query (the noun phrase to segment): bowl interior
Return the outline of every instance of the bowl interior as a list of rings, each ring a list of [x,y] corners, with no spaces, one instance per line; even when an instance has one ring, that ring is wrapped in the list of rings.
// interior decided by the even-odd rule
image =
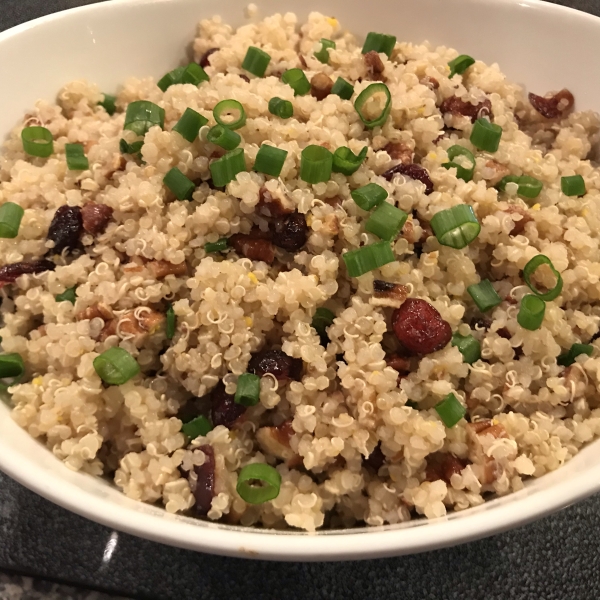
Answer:
[[[525,490],[474,509],[429,522],[416,521],[398,526],[309,534],[297,532],[275,533],[215,524],[167,514],[161,509],[131,501],[104,481],[70,471],[10,419],[9,408],[0,402],[0,468],[29,488],[75,512],[118,529],[173,545],[216,553],[272,559],[296,559],[311,560],[363,558],[422,551],[477,538],[532,520],[600,489],[600,467],[596,459],[600,441],[589,446],[559,471],[530,482]],[[600,82],[584,57],[600,56],[600,19],[535,0],[373,0],[367,5],[339,0],[257,0],[260,18],[276,12],[296,12],[301,21],[314,9],[337,17],[345,28],[362,37],[371,30],[393,33],[401,40],[450,46],[490,63],[497,63],[506,76],[538,94],[567,87],[576,94],[577,108],[599,108]],[[160,76],[180,62],[194,36],[198,19],[220,14],[234,27],[248,22],[244,15],[245,2],[234,0],[113,0],[44,18],[0,34],[0,57],[4,85],[0,114],[0,136],[4,137],[38,98],[52,99],[64,83],[81,77],[97,82],[105,92],[112,92],[129,76]]]

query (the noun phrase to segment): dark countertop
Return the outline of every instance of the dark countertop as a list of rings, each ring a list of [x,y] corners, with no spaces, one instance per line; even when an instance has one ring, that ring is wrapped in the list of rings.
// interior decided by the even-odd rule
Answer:
[[[135,598],[186,600],[269,600],[273,599],[316,600],[589,600],[600,598],[600,572],[597,561],[600,533],[600,495],[523,528],[467,545],[413,556],[357,562],[329,563],[274,563],[217,557],[176,549],[115,532],[70,513],[33,494],[0,473],[0,600],[108,600],[106,593]],[[79,5],[90,4],[98,0],[0,0],[0,31],[42,15]],[[596,0],[568,0],[559,3],[600,15],[600,2]],[[58,581],[87,590],[55,585],[47,581]],[[34,579],[19,577],[30,574]]]

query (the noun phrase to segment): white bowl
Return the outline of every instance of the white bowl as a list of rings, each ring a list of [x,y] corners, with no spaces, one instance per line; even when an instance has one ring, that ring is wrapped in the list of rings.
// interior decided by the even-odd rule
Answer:
[[[0,469],[30,489],[65,508],[116,529],[176,546],[226,555],[282,560],[323,560],[369,558],[418,552],[473,540],[529,522],[600,490],[600,440],[589,446],[559,470],[529,483],[524,490],[472,509],[435,520],[418,520],[401,525],[312,534],[297,532],[270,532],[216,524],[168,514],[160,508],[131,501],[105,481],[71,471],[11,420],[8,408],[0,402]],[[600,18],[535,0],[370,0],[368,4],[338,0],[256,0],[260,17],[280,11],[295,11],[302,20],[313,9],[339,17],[344,27],[360,35],[372,30],[392,33],[402,40],[449,45],[489,63],[498,62],[504,74],[538,93],[567,87],[575,93],[578,108],[600,108],[600,78],[587,67],[600,53]],[[0,136],[4,136],[39,97],[52,99],[62,84],[81,77],[97,82],[103,90],[112,91],[128,76],[160,76],[177,64],[194,36],[197,20],[219,14],[235,27],[245,22],[243,0],[114,0],[45,17],[0,34],[0,80],[4,89],[0,103]]]

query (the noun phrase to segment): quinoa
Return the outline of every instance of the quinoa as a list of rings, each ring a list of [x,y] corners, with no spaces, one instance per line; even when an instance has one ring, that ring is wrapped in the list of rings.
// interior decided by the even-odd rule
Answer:
[[[600,172],[588,158],[600,135],[600,118],[593,112],[565,112],[549,120],[534,109],[522,87],[508,81],[497,66],[478,62],[450,80],[448,63],[459,54],[454,49],[397,42],[390,56],[378,54],[392,99],[391,115],[380,128],[366,129],[352,102],[372,81],[359,43],[337,20],[313,12],[302,26],[290,12],[233,29],[217,17],[200,23],[192,51],[211,79],[200,84],[174,84],[163,93],[153,78],[128,79],[118,91],[114,116],[105,112],[100,88],[86,80],[69,83],[59,92],[56,104],[40,101],[12,131],[0,156],[0,204],[10,201],[25,209],[17,238],[0,240],[2,265],[45,259],[46,268],[28,271],[2,287],[3,352],[20,354],[27,368],[24,380],[10,387],[14,420],[70,468],[111,479],[129,498],[164,505],[164,509],[247,526],[311,530],[402,522],[423,515],[432,519],[523,488],[525,480],[555,470],[600,434],[600,346],[594,340],[600,324]],[[219,101],[232,98],[242,103],[248,120],[239,130],[247,168],[222,189],[213,188],[209,164],[224,153],[206,138],[207,126],[192,143],[171,129],[190,107],[215,125],[212,110]],[[388,202],[409,214],[404,230],[391,243],[395,261],[355,278],[348,277],[342,254],[380,240],[364,229],[369,214],[356,205],[350,191],[374,182],[388,192]],[[426,355],[407,351],[393,333],[392,313],[408,298],[426,301],[455,334],[471,335],[480,343],[481,357],[469,365],[452,342]],[[561,295],[547,303],[542,326],[532,332],[518,325],[519,301],[528,291],[521,269],[537,254],[547,255],[565,283]],[[354,175],[332,174],[328,181],[311,185],[300,179],[301,151],[310,144],[369,152]],[[435,213],[459,204],[471,205],[482,227],[478,237],[462,250],[440,245],[428,224]],[[271,464],[282,478],[277,498],[250,505],[236,491],[239,470],[252,463]],[[149,100],[165,110],[164,128],[155,125],[145,134],[139,156],[120,153],[120,141],[136,142],[133,132],[123,130],[126,106],[136,100]],[[333,81],[340,77],[356,86],[352,101],[333,94],[297,96],[279,77],[289,68],[302,68],[310,82],[319,73]],[[118,345],[139,363],[140,373],[121,385],[105,385],[94,368],[94,358]],[[94,222],[59,254],[47,233],[59,208],[80,207]],[[480,105],[503,130],[496,153],[477,151],[468,140]],[[28,125],[44,125],[54,136],[54,154],[46,159],[30,157],[23,150],[20,131]],[[278,178],[251,171],[261,143],[266,141],[288,153]],[[527,205],[510,183],[503,192],[493,186],[507,173],[533,176],[543,183],[542,193]],[[467,183],[443,166],[454,143],[475,153],[474,177]],[[246,409],[233,401],[239,376],[250,371],[260,376],[260,402]],[[502,302],[482,316],[466,289],[484,279],[491,280]],[[162,179],[175,166],[195,184],[191,200],[176,201]],[[271,58],[264,77],[248,76],[241,66],[249,45],[263,49]],[[453,427],[446,427],[435,407],[451,393],[467,412]],[[90,165],[84,172],[67,169],[65,143],[82,143]],[[292,224],[299,239],[285,249],[267,237],[275,217],[280,229]],[[192,440],[181,427],[200,414],[212,420],[213,430]],[[561,192],[561,176],[584,177],[586,194],[571,198]],[[575,343],[593,343],[592,355],[581,354],[566,368],[556,360]],[[292,102],[294,116],[283,120],[268,112],[269,99],[276,97]],[[385,173],[408,160],[428,174],[433,191],[402,166],[393,178]],[[311,327],[316,309],[327,308],[335,317],[324,332]],[[237,235],[238,243],[225,252],[207,253],[204,245]],[[326,65],[314,58],[322,37],[336,41]],[[244,257],[249,240],[270,260]],[[176,334],[168,339],[165,314],[173,307]],[[540,269],[538,285],[554,286],[552,277]],[[75,303],[55,298],[75,287]],[[381,302],[381,294],[396,289],[395,301]]]

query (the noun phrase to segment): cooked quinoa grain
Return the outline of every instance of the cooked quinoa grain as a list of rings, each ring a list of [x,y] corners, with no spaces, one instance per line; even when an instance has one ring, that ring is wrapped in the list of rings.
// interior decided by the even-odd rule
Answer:
[[[587,157],[600,139],[600,118],[593,112],[574,112],[569,90],[537,96],[508,81],[496,65],[475,64],[450,80],[448,64],[459,52],[450,48],[397,43],[391,53],[361,53],[362,41],[343,31],[338,21],[313,12],[302,26],[290,12],[233,30],[218,17],[200,22],[193,58],[205,68],[209,81],[174,83],[163,92],[152,78],[126,80],[118,92],[113,116],[100,105],[104,94],[92,82],[74,81],[60,91],[56,104],[40,101],[11,133],[0,156],[0,205],[11,201],[25,210],[16,239],[0,239],[3,351],[21,355],[27,368],[23,381],[10,387],[14,420],[72,469],[111,479],[128,497],[203,518],[251,526],[312,530],[403,522],[424,515],[430,519],[481,504],[490,493],[506,494],[560,466],[600,434],[600,345],[595,341],[600,323],[600,172]],[[352,199],[351,191],[376,183],[387,195],[383,202],[407,214],[401,232],[389,242],[393,260],[373,270],[359,263],[362,276],[348,277],[346,253],[382,242],[365,224],[381,207],[366,212]],[[214,160],[231,161],[228,151],[207,141],[216,103],[229,98],[240,102],[247,121],[238,130],[243,160],[224,187],[214,188]],[[532,331],[519,326],[520,301],[532,291],[523,278],[524,265],[542,253],[562,277],[563,291],[546,305],[542,325]],[[310,184],[300,178],[301,151],[311,144],[333,152],[345,146],[356,156],[367,146],[366,160],[350,175],[335,166],[325,182]],[[441,245],[429,224],[435,213],[463,204],[471,207],[481,230],[469,244]],[[391,91],[391,111],[381,126],[367,129],[353,103],[374,79]],[[239,496],[238,475],[251,463],[266,463],[277,470],[260,468],[265,483],[279,488],[275,499],[252,505]],[[124,129],[126,108],[141,99],[164,109],[164,123],[141,132]],[[42,126],[52,133],[54,152],[49,158],[30,157],[24,150],[20,132],[27,126]],[[117,346],[125,360],[121,386],[104,384],[94,367],[97,356]],[[252,170],[263,142],[287,152],[277,179]],[[497,152],[479,151],[470,141],[473,128],[489,127],[488,119],[502,130]],[[502,302],[483,314],[466,288],[488,279]],[[471,181],[458,178],[447,151],[458,144],[476,157]],[[241,66],[250,45],[270,56],[264,77],[248,76]],[[209,121],[195,137],[172,131],[188,107]],[[302,69],[314,92],[299,96],[279,78],[287,69]],[[82,144],[90,167],[82,172],[67,169],[65,144]],[[540,294],[557,286],[556,277],[545,263],[530,276]],[[518,183],[504,177],[526,175],[543,183],[535,199],[524,197]],[[567,197],[561,190],[561,177],[582,175],[586,194]],[[282,119],[268,111],[269,100],[276,97],[293,103],[293,117]],[[194,188],[190,200],[180,200],[162,181],[173,168],[171,183]],[[355,87],[350,101],[328,92],[340,76]],[[322,38],[335,41],[326,65],[313,56]],[[440,402],[445,402],[466,415],[448,428]],[[475,360],[468,364],[461,353],[466,338]],[[576,356],[566,355],[575,343],[592,345]],[[376,97],[366,109],[376,116],[383,108]],[[318,308],[322,308],[318,332],[311,324]]]

